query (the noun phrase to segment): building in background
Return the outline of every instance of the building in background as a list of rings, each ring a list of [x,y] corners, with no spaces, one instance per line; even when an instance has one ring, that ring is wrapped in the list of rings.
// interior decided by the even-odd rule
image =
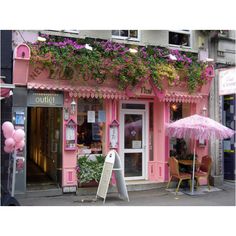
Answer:
[[[1,78],[1,84],[3,83],[9,85],[13,84],[12,83],[12,62],[13,64],[12,56],[12,31],[10,30],[2,30],[1,32],[0,30],[1,44],[1,64],[1,69],[0,74]],[[12,119],[12,97],[10,93],[10,89],[6,88],[1,88],[1,122],[1,126],[6,121],[11,121]],[[3,137],[2,130],[1,131],[1,162],[0,160],[1,166],[1,183],[2,187],[6,190],[7,189],[9,160],[9,154],[3,152],[4,142],[5,138]]]
[[[212,86],[210,94],[209,107],[210,117],[216,120],[234,130],[236,129],[235,121],[236,119],[236,101],[235,103],[236,86],[235,53],[236,47],[235,43],[236,33],[234,30],[224,30],[220,31],[211,31],[209,34],[209,57],[214,59],[215,67],[215,79]],[[235,162],[236,158],[235,147],[235,136],[231,137],[233,138],[222,141],[218,141],[216,140],[211,143],[211,155],[215,157],[215,160],[212,173],[214,185],[222,184],[224,179],[231,180],[235,180]]]

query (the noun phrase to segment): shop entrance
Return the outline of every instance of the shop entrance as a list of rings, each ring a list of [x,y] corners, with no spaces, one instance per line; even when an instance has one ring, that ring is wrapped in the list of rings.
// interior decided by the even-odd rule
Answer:
[[[27,145],[27,189],[37,188],[42,189],[47,189],[51,187],[59,186],[61,184],[62,156],[61,128],[62,126],[62,112],[61,108],[41,107],[31,107],[28,108]]]
[[[126,180],[146,179],[147,171],[147,129],[148,125],[147,113],[146,108],[147,104],[134,103],[128,104],[130,103],[123,103],[121,108],[120,125],[120,135],[121,133],[120,142],[120,148],[121,158],[123,163],[124,175]]]

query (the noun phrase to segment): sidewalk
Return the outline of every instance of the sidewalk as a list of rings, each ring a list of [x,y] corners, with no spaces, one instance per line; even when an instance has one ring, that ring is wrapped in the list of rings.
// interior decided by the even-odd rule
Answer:
[[[143,191],[132,191],[128,193],[130,201],[129,202],[119,199],[118,193],[108,193],[105,204],[103,204],[103,199],[98,198],[95,202],[95,195],[89,195],[83,196],[71,194],[66,194],[58,196],[42,197],[35,197],[19,198],[18,200],[21,206],[235,206],[235,182],[227,182],[225,181],[224,185],[219,188],[212,187],[210,192],[206,191],[206,187],[199,187],[204,191],[200,191],[203,193],[193,196],[187,195],[181,192],[175,195],[174,191],[168,190],[168,191],[164,188],[155,189]]]

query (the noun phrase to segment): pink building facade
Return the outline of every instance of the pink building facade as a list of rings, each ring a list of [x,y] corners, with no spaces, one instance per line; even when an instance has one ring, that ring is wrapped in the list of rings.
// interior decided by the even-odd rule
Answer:
[[[93,155],[99,149],[104,156],[111,147],[116,148],[121,157],[126,180],[145,180],[157,182],[165,182],[169,180],[168,160],[170,156],[170,151],[175,148],[176,140],[172,140],[165,135],[165,124],[174,119],[194,114],[203,114],[204,109],[207,117],[209,91],[211,82],[214,76],[214,70],[212,66],[208,66],[209,78],[208,83],[199,89],[197,93],[189,94],[185,85],[170,87],[166,83],[161,94],[148,79],[142,80],[135,88],[128,88],[124,91],[117,89],[117,84],[113,81],[107,81],[100,85],[93,81],[79,81],[72,83],[65,79],[51,79],[46,68],[39,64],[35,65],[30,65],[30,50],[27,45],[21,44],[16,47],[14,55],[13,82],[18,88],[26,88],[28,100],[27,105],[27,138],[26,143],[30,145],[26,155],[26,162],[30,157],[46,172],[52,176],[56,176],[55,179],[62,188],[64,192],[75,191],[78,186],[77,175],[77,161],[79,157],[87,153]],[[81,140],[85,139],[83,132],[85,121],[92,130],[92,136],[96,141],[96,133],[103,137],[96,142],[92,142],[88,145]],[[113,143],[110,131],[111,125],[115,120],[118,125],[117,140]],[[197,146],[197,153],[200,158],[208,153],[208,144]],[[48,120],[48,116],[50,125],[45,127],[39,120]],[[99,101],[100,107],[96,108],[90,106],[95,101]],[[188,152],[191,153],[191,142],[187,141]],[[45,143],[39,139],[46,139]],[[43,157],[42,150],[47,157]],[[60,70],[57,75],[60,77]],[[58,102],[62,98],[62,103]],[[99,105],[95,102],[95,107]],[[46,131],[51,130],[51,134]],[[51,167],[56,163],[56,167]],[[48,141],[49,147],[46,147]]]

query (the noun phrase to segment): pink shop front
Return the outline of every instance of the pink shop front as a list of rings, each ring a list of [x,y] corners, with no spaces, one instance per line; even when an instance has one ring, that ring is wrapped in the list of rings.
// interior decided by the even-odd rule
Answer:
[[[26,142],[31,144],[27,151],[26,162],[30,160],[40,166],[42,170],[52,176],[61,169],[61,177],[55,178],[58,185],[62,186],[63,192],[74,192],[78,186],[77,175],[77,159],[85,155],[92,157],[98,154],[106,155],[111,148],[117,149],[122,161],[125,180],[145,180],[159,182],[168,182],[169,172],[167,164],[170,153],[176,151],[178,140],[168,138],[165,133],[165,123],[185,117],[196,113],[201,115],[204,110],[207,116],[209,90],[214,68],[209,69],[209,83],[203,86],[197,93],[189,94],[185,86],[169,87],[166,83],[163,93],[159,92],[149,79],[142,80],[135,88],[128,88],[124,91],[117,90],[117,84],[113,81],[107,81],[102,84],[98,84],[94,81],[85,80],[72,83],[65,79],[52,80],[49,76],[49,72],[40,65],[32,66],[29,62],[30,55],[23,58],[17,55],[17,50],[28,50],[27,45],[20,45],[16,50],[14,61],[14,83],[17,87],[26,88],[28,100],[27,107],[27,138]],[[196,154],[200,157],[208,153],[208,144],[199,146]],[[187,151],[191,153],[192,143],[186,139]],[[61,97],[62,105],[54,104],[59,99],[55,97]],[[117,130],[113,134],[110,129]]]

